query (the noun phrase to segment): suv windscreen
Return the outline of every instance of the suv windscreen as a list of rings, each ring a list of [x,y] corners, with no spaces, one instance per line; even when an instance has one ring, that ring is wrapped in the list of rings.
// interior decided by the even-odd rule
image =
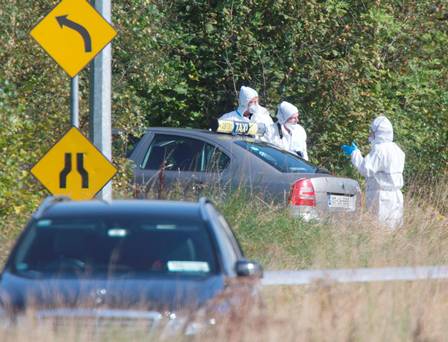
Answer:
[[[215,256],[207,229],[202,221],[195,222],[153,217],[138,218],[122,217],[115,219],[101,217],[84,219],[67,217],[62,219],[41,219],[33,224],[22,239],[13,259],[12,272],[31,277],[64,275],[91,276],[100,275],[141,276],[152,274],[177,275],[181,274],[198,275],[207,275],[217,272]]]
[[[284,150],[279,149],[272,145],[260,141],[260,142],[240,140],[234,143],[245,149],[275,168],[281,172],[286,173],[317,173],[318,168],[295,155]]]

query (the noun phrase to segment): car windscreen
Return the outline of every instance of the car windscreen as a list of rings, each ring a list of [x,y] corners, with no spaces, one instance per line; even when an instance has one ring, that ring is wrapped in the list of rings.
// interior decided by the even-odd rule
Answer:
[[[67,217],[63,219],[40,219],[29,228],[17,246],[11,271],[21,275],[30,277],[51,276],[77,276],[114,275],[144,276],[149,274],[206,276],[217,272],[216,258],[208,230],[202,221],[180,220],[150,217],[146,218],[123,217],[119,219],[103,218],[89,218],[83,219]]]
[[[316,173],[319,169],[297,156],[289,152],[280,149],[268,143],[242,140],[234,142],[238,145],[283,173]]]

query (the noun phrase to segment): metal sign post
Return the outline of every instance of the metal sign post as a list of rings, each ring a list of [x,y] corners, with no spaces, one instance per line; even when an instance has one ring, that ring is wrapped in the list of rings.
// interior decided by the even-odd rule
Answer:
[[[71,90],[70,105],[71,121],[71,125],[75,127],[79,128],[79,80],[78,76],[74,76],[76,77],[71,78]]]
[[[105,157],[111,160],[112,156],[111,145],[112,136],[111,131],[111,46],[109,43],[95,58],[91,64],[90,85],[90,138],[97,148],[102,152]],[[111,0],[93,0],[94,6],[106,21],[111,22]],[[112,185],[110,181],[97,196],[99,199],[112,200]]]
[[[110,43],[117,33],[110,23],[111,19],[111,0],[94,0],[93,7],[89,1],[61,0],[50,12],[35,25],[30,34],[35,40],[64,70],[71,77],[71,86],[70,109],[72,128],[70,132],[75,132],[79,126],[79,80],[77,76],[91,61],[90,108],[90,139],[102,153],[107,162],[111,162],[111,48]],[[84,150],[70,149],[78,146],[80,141],[76,140],[71,146],[58,145],[55,153],[53,149],[47,153],[45,160],[51,160],[50,164],[44,162],[37,164],[31,172],[54,194],[63,193],[77,199],[83,199],[90,198],[109,181],[116,171],[109,174],[103,169],[96,167],[92,153],[86,154]],[[112,199],[112,189],[110,181],[98,197],[107,200]],[[77,177],[81,177],[81,190],[78,189]],[[63,160],[64,164],[55,165]],[[76,170],[72,169],[76,163]],[[97,150],[92,146],[91,150]],[[105,175],[110,178],[104,179]],[[77,134],[72,133],[68,136]],[[52,173],[51,177],[47,176]]]

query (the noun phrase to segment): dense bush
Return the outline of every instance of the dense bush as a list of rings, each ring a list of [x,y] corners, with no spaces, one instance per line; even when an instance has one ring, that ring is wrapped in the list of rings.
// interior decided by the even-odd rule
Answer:
[[[164,26],[169,33],[157,41],[158,49],[165,50],[170,73],[160,73],[171,81],[146,85],[149,114],[147,118],[149,124],[177,124],[205,127],[210,118],[232,109],[236,104],[237,91],[242,84],[250,85],[259,90],[263,102],[275,114],[276,105],[282,100],[288,100],[302,108],[302,121],[308,132],[312,159],[338,172],[348,164],[339,152],[340,144],[354,139],[367,149],[368,124],[377,114],[384,113],[390,117],[396,129],[396,139],[408,154],[407,175],[419,173],[432,174],[446,170],[448,125],[446,68],[448,39],[446,14],[447,8],[433,1],[406,2],[390,1],[334,1],[250,1],[176,1],[169,7],[157,5],[169,22]]]
[[[400,1],[393,0],[375,1],[312,0],[300,2],[285,0],[256,1],[152,0],[134,0],[126,2],[113,1],[113,20],[119,34],[114,43],[113,80],[113,125],[130,133],[140,133],[144,127],[153,125],[207,127],[210,119],[235,107],[237,92],[241,85],[249,85],[257,89],[273,116],[280,100],[287,100],[302,108],[301,120],[308,133],[311,159],[341,174],[356,175],[340,152],[339,146],[354,139],[367,151],[368,124],[377,114],[384,113],[390,117],[396,130],[396,139],[407,154],[406,174],[408,179],[422,173],[426,178],[447,172],[448,100],[448,8],[442,0]],[[38,0],[30,2],[0,0],[0,147],[0,214],[5,215],[24,206],[31,206],[42,193],[28,172],[30,167],[69,126],[69,79],[29,36],[29,31],[57,2]],[[81,72],[81,130],[88,131],[88,70]]]

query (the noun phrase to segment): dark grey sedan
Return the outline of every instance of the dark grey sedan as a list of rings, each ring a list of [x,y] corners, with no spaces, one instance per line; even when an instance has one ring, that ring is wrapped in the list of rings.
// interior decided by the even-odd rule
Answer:
[[[107,202],[103,201],[77,202],[49,198],[37,211],[18,240],[9,257],[1,276],[0,285],[0,320],[4,320],[6,315],[14,318],[31,309],[39,320],[82,319],[86,324],[115,321],[143,321],[149,326],[161,324],[182,325],[187,316],[179,317],[179,313],[183,314],[200,311],[205,315],[202,324],[213,323],[216,316],[237,306],[239,311],[241,304],[256,293],[262,273],[261,265],[245,260],[239,245],[227,223],[211,203],[204,199],[197,202],[145,201],[136,200]]]
[[[180,183],[186,190],[197,190],[204,186],[218,187],[224,191],[241,187],[258,194],[268,200],[289,204],[293,212],[306,218],[318,217],[325,213],[356,211],[360,205],[360,188],[356,180],[332,176],[329,172],[314,165],[289,152],[280,149],[275,146],[251,137],[217,133],[205,130],[166,128],[150,128],[140,141],[129,158],[135,162],[134,176],[139,187],[139,196],[150,190],[169,189]]]

